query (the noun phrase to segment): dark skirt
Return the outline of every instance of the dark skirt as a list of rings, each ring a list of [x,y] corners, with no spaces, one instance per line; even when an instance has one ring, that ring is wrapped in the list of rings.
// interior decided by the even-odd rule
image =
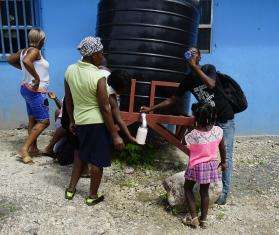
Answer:
[[[78,139],[79,145],[79,155],[81,160],[87,163],[92,164],[98,167],[102,168],[111,166],[112,144],[110,135],[105,125],[106,124],[91,124],[89,125],[83,125],[77,126],[76,131]]]
[[[61,122],[62,127],[67,131],[66,134],[68,142],[73,146],[75,150],[78,150],[79,148],[79,143],[78,138],[75,134],[74,136],[69,129],[70,121],[69,116],[67,110],[66,103],[66,99],[63,99],[62,115]]]
[[[199,184],[206,184],[221,181],[221,174],[222,173],[218,172],[218,162],[214,160],[212,161],[207,162],[196,164],[198,165],[193,166],[193,168],[188,168],[185,173],[185,179],[196,182]]]

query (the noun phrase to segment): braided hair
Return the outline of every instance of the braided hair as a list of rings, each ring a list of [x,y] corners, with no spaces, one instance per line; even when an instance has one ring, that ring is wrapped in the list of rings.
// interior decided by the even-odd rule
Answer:
[[[216,122],[217,116],[215,107],[208,103],[200,104],[201,103],[196,103],[192,105],[192,110],[194,117],[195,115],[196,123],[197,125],[202,127],[205,128],[214,125]]]

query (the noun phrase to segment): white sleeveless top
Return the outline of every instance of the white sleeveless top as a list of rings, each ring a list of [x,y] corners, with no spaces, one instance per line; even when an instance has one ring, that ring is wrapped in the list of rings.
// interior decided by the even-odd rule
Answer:
[[[49,62],[43,58],[40,51],[40,53],[41,59],[33,62],[34,67],[39,76],[40,80],[40,82],[39,89],[35,91],[40,92],[47,92],[49,84]],[[24,52],[24,54],[22,50],[20,57],[20,62],[23,74],[23,81],[22,83],[32,89],[34,84],[33,83],[34,78],[26,69],[23,63],[23,60],[27,53],[28,49]]]
[[[120,97],[116,92],[111,86],[107,84],[107,89],[108,95],[116,95],[117,102],[119,107],[120,107]],[[105,78],[106,78],[107,80],[110,75],[112,73],[107,70],[105,69],[100,69],[100,70]]]

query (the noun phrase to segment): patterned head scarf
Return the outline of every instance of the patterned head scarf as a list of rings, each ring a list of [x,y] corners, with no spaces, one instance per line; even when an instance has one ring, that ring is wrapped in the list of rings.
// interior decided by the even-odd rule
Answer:
[[[95,53],[103,50],[103,46],[99,37],[93,37],[89,36],[89,37],[84,38],[80,43],[77,48],[80,52],[83,57],[86,56],[90,56]]]

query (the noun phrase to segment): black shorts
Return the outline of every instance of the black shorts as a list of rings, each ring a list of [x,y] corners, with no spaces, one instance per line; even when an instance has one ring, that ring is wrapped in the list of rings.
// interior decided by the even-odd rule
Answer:
[[[81,160],[87,163],[89,163],[101,168],[111,166],[112,144],[111,138],[109,133],[105,125],[106,124],[91,124],[89,125],[83,125],[77,126],[76,131],[78,139],[79,145],[79,155]]]

